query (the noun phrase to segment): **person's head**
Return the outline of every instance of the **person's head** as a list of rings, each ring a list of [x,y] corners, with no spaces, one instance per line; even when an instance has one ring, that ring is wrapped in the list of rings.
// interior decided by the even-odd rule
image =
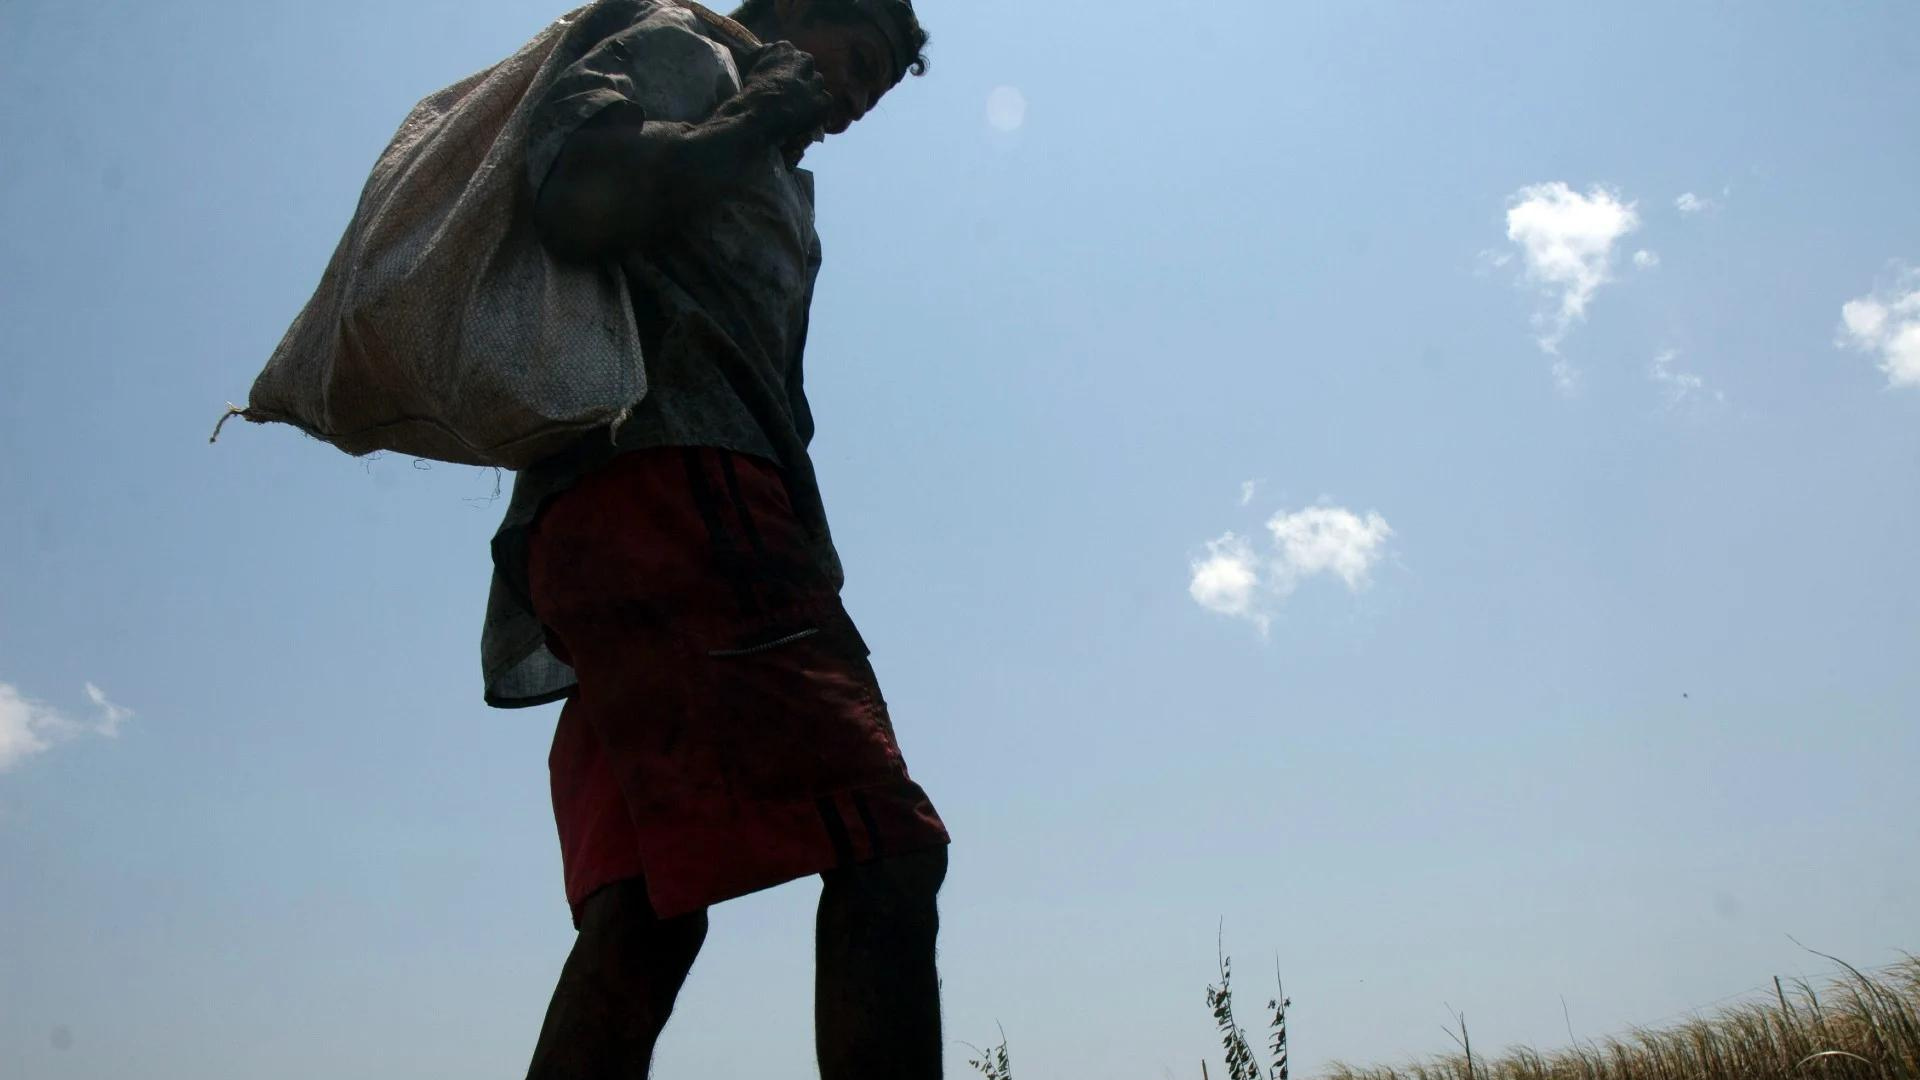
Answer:
[[[827,128],[829,133],[840,133],[874,107],[881,97],[908,74],[924,75],[928,64],[923,52],[929,38],[917,19],[910,0],[747,0],[732,16],[764,40],[785,40],[812,56],[837,104]]]

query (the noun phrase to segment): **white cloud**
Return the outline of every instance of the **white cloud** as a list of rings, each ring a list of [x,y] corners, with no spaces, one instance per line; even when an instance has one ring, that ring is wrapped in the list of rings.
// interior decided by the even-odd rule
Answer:
[[[987,98],[986,112],[989,125],[997,131],[1010,132],[1020,129],[1024,125],[1027,111],[1027,101],[1021,90],[1012,86],[999,86],[992,90]]]
[[[1291,581],[1322,572],[1338,575],[1355,592],[1368,584],[1370,572],[1392,530],[1378,513],[1369,513],[1364,519],[1348,509],[1322,506],[1309,508],[1292,514],[1277,514],[1267,526],[1282,554],[1279,568]]]
[[[1231,532],[1207,544],[1205,556],[1192,560],[1189,593],[1196,602],[1211,612],[1251,620],[1265,636],[1278,606],[1307,579],[1322,574],[1337,578],[1355,593],[1370,585],[1371,571],[1383,555],[1393,530],[1379,513],[1361,515],[1341,507],[1323,505],[1274,515],[1265,525],[1272,540],[1272,550],[1262,556],[1249,540]]]
[[[1601,286],[1611,281],[1614,244],[1637,229],[1641,221],[1633,203],[1623,202],[1617,194],[1597,185],[1584,196],[1559,181],[1522,188],[1509,199],[1507,238],[1521,250],[1525,278],[1558,302],[1552,310],[1535,315],[1539,347],[1552,354],[1576,322],[1584,320],[1589,304]]]
[[[1562,396],[1568,398],[1578,397],[1583,387],[1584,377],[1580,368],[1563,357],[1556,357],[1551,369],[1556,391]]]
[[[1718,196],[1703,196],[1691,191],[1685,192],[1675,198],[1673,205],[1682,215],[1691,216],[1720,211],[1732,194],[1732,185],[1724,185]]]
[[[1646,249],[1642,249],[1635,252],[1633,262],[1636,267],[1642,269],[1651,269],[1660,265],[1661,259],[1657,253]]]
[[[121,724],[134,716],[134,712],[111,702],[100,688],[90,682],[85,684],[85,691],[88,697],[101,712],[101,717],[93,729],[105,738],[117,738]]]
[[[1240,504],[1243,507],[1250,505],[1262,480],[1248,480],[1243,482]]]
[[[1898,275],[1893,285],[1845,303],[1841,311],[1842,323],[1836,344],[1876,355],[1879,369],[1886,374],[1891,387],[1920,387],[1920,269],[1908,269]]]
[[[1189,591],[1194,600],[1208,610],[1221,614],[1248,618],[1256,622],[1264,634],[1269,623],[1269,617],[1255,610],[1256,595],[1260,588],[1260,568],[1251,544],[1230,532],[1209,544],[1207,557],[1193,561]]]
[[[1676,369],[1674,363],[1680,355],[1678,350],[1668,349],[1657,354],[1649,370],[1649,377],[1663,389],[1668,409],[1673,409],[1709,398],[1718,403],[1725,403],[1725,394],[1718,390],[1708,390],[1701,375]]]
[[[50,722],[58,722],[60,717],[44,706],[25,698],[11,685],[0,683],[0,771],[5,771],[22,760],[49,748],[47,728]]]
[[[93,723],[76,721],[50,706],[27,697],[11,684],[0,683],[0,772],[4,772],[28,758],[89,733],[116,739],[122,724],[134,716],[133,712],[112,702],[98,687],[90,683],[85,686],[86,694],[100,712]]]

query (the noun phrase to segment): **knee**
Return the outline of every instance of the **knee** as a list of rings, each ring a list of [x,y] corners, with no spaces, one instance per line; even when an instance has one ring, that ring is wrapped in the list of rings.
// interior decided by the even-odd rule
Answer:
[[[823,875],[827,894],[840,902],[890,912],[933,912],[937,895],[945,879],[948,863],[947,849],[943,846],[828,871]]]
[[[661,920],[653,908],[643,880],[617,882],[596,893],[581,906],[580,937],[602,954],[612,956],[656,952],[697,952],[703,943],[708,929],[707,913],[703,910],[669,919]]]

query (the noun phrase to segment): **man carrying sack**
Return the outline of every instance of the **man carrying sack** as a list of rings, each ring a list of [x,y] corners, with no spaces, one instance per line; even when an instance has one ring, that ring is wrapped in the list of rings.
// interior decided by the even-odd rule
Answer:
[[[530,1080],[645,1077],[654,1046],[707,930],[708,906],[811,874],[823,877],[817,925],[816,1036],[824,1080],[931,1079],[941,1075],[935,896],[945,874],[947,832],[924,792],[910,779],[864,644],[838,598],[843,580],[807,451],[814,427],[802,383],[802,356],[820,250],[814,227],[812,176],[796,163],[811,142],[847,130],[907,74],[924,71],[924,34],[908,0],[750,0],[730,21],[678,0],[642,0],[630,20],[559,74],[533,108],[526,138],[527,210],[546,250],[564,262],[611,262],[626,276],[647,390],[615,428],[588,430],[569,447],[521,470],[493,550],[496,570],[483,644],[489,704],[514,708],[566,698],[549,760],[567,895],[578,931],[533,1056]]]

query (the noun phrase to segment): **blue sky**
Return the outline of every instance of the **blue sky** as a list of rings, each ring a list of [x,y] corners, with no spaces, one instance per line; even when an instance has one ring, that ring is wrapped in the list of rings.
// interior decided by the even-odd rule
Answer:
[[[1871,966],[1920,946],[1920,664],[1920,384],[1920,7],[1768,3],[1039,5],[925,2],[935,68],[813,157],[826,255],[808,358],[819,467],[860,619],[913,765],[957,836],[942,939],[949,1033],[982,1044],[1004,1023],[1022,1078],[1192,1077],[1214,1042],[1201,1000],[1221,923],[1253,1004],[1276,958],[1293,997],[1297,1065],[1444,1051],[1448,1005],[1466,1013],[1477,1045],[1554,1044],[1657,1020],[1823,964],[1787,937]],[[346,457],[285,429],[241,427],[206,445],[316,282],[374,157],[415,99],[508,53],[559,11],[492,0],[3,4],[0,33],[0,585],[0,1075],[39,1078],[520,1076],[569,939],[543,767],[555,712],[484,709],[476,653],[496,478],[476,469]],[[660,1054],[660,1076],[809,1077],[810,882],[724,905]]]

